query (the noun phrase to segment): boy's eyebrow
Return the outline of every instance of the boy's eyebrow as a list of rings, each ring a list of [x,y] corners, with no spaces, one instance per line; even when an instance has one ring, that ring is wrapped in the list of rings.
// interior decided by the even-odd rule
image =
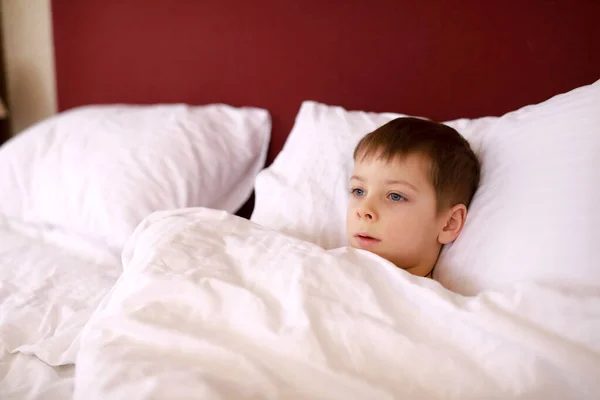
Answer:
[[[391,185],[396,184],[402,184],[407,186],[413,189],[415,192],[419,192],[418,188],[412,184],[404,180],[387,180],[386,179],[385,184]],[[364,180],[363,178],[357,175],[352,175],[350,180],[357,180],[361,182],[365,181]]]
[[[419,191],[417,187],[410,183],[404,180],[386,180],[385,183],[390,185],[395,184],[403,184],[410,187],[411,188],[415,191],[417,192]]]

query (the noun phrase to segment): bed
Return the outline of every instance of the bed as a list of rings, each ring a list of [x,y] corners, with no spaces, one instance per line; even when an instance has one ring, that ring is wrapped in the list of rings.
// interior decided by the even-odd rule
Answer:
[[[240,398],[592,398],[600,389],[600,302],[598,189],[589,183],[598,181],[600,85],[600,6],[595,2],[542,1],[498,3],[318,2],[208,2],[124,1],[111,3],[92,0],[84,2],[52,2],[59,115],[35,126],[0,148],[0,217],[1,331],[0,395],[3,399]],[[483,181],[463,236],[441,254],[433,279],[416,278],[371,255],[344,246],[343,217],[351,150],[361,136],[397,115],[420,116],[446,122],[465,135],[482,161]]]

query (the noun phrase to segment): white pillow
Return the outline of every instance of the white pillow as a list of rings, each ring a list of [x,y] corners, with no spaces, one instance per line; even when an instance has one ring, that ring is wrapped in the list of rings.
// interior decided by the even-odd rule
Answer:
[[[282,150],[270,167],[260,172],[257,176],[255,190],[255,207],[250,220],[298,238],[313,242],[327,249],[335,248],[347,245],[345,223],[347,201],[349,197],[349,181],[353,165],[353,152],[357,143],[364,135],[391,120],[406,115],[390,113],[373,113],[361,111],[348,111],[338,106],[330,106],[307,100],[302,104],[293,128]],[[459,130],[476,148],[482,134],[496,119],[492,117],[475,120],[462,119],[447,123]]]
[[[515,282],[533,280],[571,281],[600,286],[600,80],[591,85],[579,88],[534,106],[529,106],[503,116],[481,138],[482,181],[469,212],[468,222],[456,242],[444,248],[434,273],[434,278],[450,289],[470,296],[486,289],[498,289]]]
[[[0,213],[28,222],[48,225],[95,240],[120,252],[125,242],[140,221],[154,211],[196,206],[220,209],[233,213],[241,207],[251,194],[256,174],[263,167],[270,138],[271,124],[270,115],[266,110],[255,108],[236,108],[221,104],[199,106],[173,105],[127,105],[85,106],[59,114],[33,126],[0,147]]]
[[[500,118],[490,117],[470,120],[464,119],[447,122],[465,136],[482,162],[482,182],[471,205],[465,228],[455,243],[444,247],[433,276],[451,290],[468,295],[489,289],[498,289],[518,281],[529,280],[571,280],[600,284],[600,246],[600,193],[600,129],[600,81],[537,105],[528,106]],[[305,102],[302,106],[288,141],[274,163],[257,176],[255,210],[251,219],[258,223],[328,248],[346,246],[345,221],[348,181],[352,166],[352,150],[363,135],[400,114],[376,114]]]

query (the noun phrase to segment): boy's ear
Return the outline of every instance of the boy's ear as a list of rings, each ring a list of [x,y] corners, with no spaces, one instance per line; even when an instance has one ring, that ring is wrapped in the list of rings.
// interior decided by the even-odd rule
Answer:
[[[463,204],[457,204],[445,213],[443,215],[442,228],[438,236],[438,242],[443,245],[453,242],[459,235],[464,225],[467,214],[467,207]]]

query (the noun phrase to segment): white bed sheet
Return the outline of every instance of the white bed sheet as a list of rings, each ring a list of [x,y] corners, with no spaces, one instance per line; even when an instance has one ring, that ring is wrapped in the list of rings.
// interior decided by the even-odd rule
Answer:
[[[487,292],[472,298],[451,293],[433,280],[412,276],[371,253],[345,248],[327,251],[308,243],[288,237],[225,213],[201,209],[156,213],[139,226],[123,254],[124,272],[83,329],[75,374],[75,399],[274,399],[524,399],[593,398],[600,390],[600,287],[552,282],[524,282],[500,292]]]
[[[54,367],[48,365],[35,356],[31,356],[19,353],[14,354],[5,354],[0,361],[0,398],[3,400],[56,400],[71,399],[73,395],[74,365],[69,365]]]
[[[0,399],[71,398],[73,366],[78,348],[78,335],[100,301],[116,281],[122,270],[119,257],[82,239],[66,235],[59,231],[25,224],[0,216]]]

